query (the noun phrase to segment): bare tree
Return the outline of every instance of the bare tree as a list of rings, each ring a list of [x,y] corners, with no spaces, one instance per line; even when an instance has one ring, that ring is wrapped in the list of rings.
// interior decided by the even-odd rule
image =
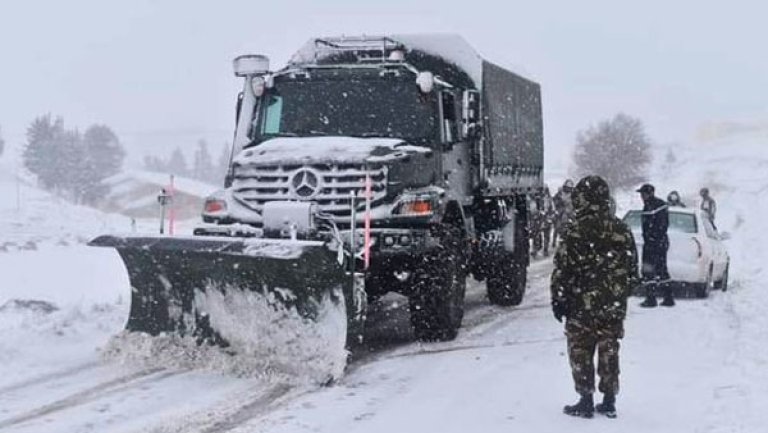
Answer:
[[[651,146],[650,141],[646,134],[642,123],[639,119],[620,113],[611,119],[602,121],[578,133],[574,156],[575,171],[578,176],[593,174],[603,176],[612,187],[625,188],[634,186],[646,179],[648,166],[651,160]]]

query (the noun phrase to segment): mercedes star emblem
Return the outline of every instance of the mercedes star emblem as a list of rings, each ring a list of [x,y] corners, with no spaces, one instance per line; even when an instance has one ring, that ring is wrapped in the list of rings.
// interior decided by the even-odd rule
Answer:
[[[306,169],[301,169],[294,174],[291,183],[292,188],[297,197],[304,198],[309,198],[314,196],[319,190],[319,176],[314,172],[305,168]]]

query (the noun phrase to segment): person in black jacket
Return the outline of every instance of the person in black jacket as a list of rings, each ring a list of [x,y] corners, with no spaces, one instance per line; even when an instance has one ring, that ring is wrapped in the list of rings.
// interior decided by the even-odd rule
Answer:
[[[656,292],[661,291],[664,299],[661,305],[666,306],[674,306],[675,302],[669,282],[670,277],[667,268],[667,254],[669,243],[667,232],[669,221],[668,206],[665,201],[655,196],[655,188],[649,184],[645,184],[636,191],[641,194],[644,204],[642,216],[642,233],[643,237],[642,262],[642,275],[646,288],[646,299],[641,303],[641,307],[653,307],[657,306]]]

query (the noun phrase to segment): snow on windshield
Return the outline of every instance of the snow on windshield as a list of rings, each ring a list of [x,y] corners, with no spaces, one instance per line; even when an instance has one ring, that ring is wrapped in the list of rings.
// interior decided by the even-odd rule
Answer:
[[[285,81],[277,84],[267,97],[260,114],[258,134],[263,137],[286,135],[306,136],[323,135],[402,138],[414,143],[422,143],[430,140],[435,131],[430,98],[421,94],[412,82],[378,79],[371,79],[343,81],[327,80],[301,81]]]

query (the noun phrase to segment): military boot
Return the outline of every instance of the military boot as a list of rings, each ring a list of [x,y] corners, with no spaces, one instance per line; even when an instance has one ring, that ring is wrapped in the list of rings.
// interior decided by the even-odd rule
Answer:
[[[655,296],[648,296],[640,305],[641,307],[648,308],[652,308],[657,306],[657,301]]]
[[[602,414],[608,418],[616,418],[617,416],[615,404],[615,395],[606,393],[603,398],[603,401],[595,406],[595,411]]]
[[[641,307],[648,308],[652,308],[657,306],[657,302],[655,288],[653,283],[645,283],[645,288],[646,294],[645,292],[646,297],[644,301],[640,305]]]
[[[592,394],[582,394],[581,398],[577,403],[573,405],[569,405],[564,407],[563,412],[568,415],[576,417],[588,418],[592,418],[594,413],[594,405],[593,398]]]
[[[664,298],[661,304],[662,306],[669,307],[675,306],[675,302],[671,287],[667,284],[666,283],[664,289],[663,287]]]

